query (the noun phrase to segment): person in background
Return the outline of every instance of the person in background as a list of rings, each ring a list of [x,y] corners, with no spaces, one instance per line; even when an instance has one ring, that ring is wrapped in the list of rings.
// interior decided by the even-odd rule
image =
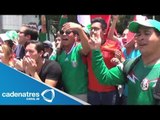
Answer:
[[[0,62],[1,62],[5,64],[8,66],[15,68],[14,67],[14,58],[12,49],[7,45],[6,44],[2,44],[1,46],[0,44]]]
[[[61,44],[62,40],[60,35],[60,31],[58,31],[56,35],[55,42],[55,46],[56,52],[55,56],[52,56],[51,59],[54,60],[57,58],[57,54],[60,54],[62,50],[62,42]]]
[[[14,50],[17,44],[17,42],[16,42],[18,37],[18,33],[16,31],[12,30],[8,31],[6,33],[2,34],[1,33],[1,37],[3,41],[2,45],[4,46],[2,46],[4,53],[4,60],[3,61],[10,66],[15,67],[15,55]],[[7,47],[3,45],[5,45],[9,46]],[[10,50],[11,48],[11,52]]]
[[[17,44],[18,33],[16,31],[12,30],[8,31],[7,32],[2,35],[4,36],[0,36],[3,38],[0,38],[4,41],[2,42],[7,45],[14,51]]]
[[[44,52],[45,50],[44,57],[44,58],[49,59],[50,59],[51,56],[53,52],[53,47],[52,42],[51,42],[48,40],[47,40],[43,42],[44,46]]]
[[[18,38],[17,40],[18,44],[15,49],[14,52],[16,56],[15,63],[15,68],[19,70],[19,71],[23,71],[22,62],[22,60],[25,54],[25,49],[24,47],[27,41],[33,40],[37,40],[38,36],[38,30],[37,25],[33,22],[31,22],[27,24],[23,24],[20,28],[19,32],[18,33]]]
[[[136,46],[138,45],[136,45],[137,43],[135,41],[135,33],[134,33],[128,30],[130,29],[127,28],[125,29],[122,36],[120,38],[114,35],[114,33],[116,26],[117,20],[118,22],[119,15],[113,15],[113,20],[112,24],[108,33],[108,36],[107,37],[112,40],[120,42],[122,51],[124,53],[125,59],[128,59],[137,57],[142,54],[140,52],[139,50],[138,50]]]
[[[18,44],[15,49],[14,53],[16,54],[16,58],[20,60],[23,59],[24,55],[25,55],[25,51],[24,46],[27,41],[32,40],[37,40],[38,36],[38,30],[37,26],[33,23],[29,23],[27,24],[23,24],[20,28],[19,32],[18,33]]]
[[[119,17],[119,15],[114,15],[112,16],[113,20],[111,26],[108,32],[107,38],[113,40],[118,41],[122,49],[122,47],[124,47],[125,42],[126,44],[127,35],[129,31],[129,29],[127,28],[125,28],[121,36],[117,34],[115,34],[116,29],[116,25],[118,21]]]

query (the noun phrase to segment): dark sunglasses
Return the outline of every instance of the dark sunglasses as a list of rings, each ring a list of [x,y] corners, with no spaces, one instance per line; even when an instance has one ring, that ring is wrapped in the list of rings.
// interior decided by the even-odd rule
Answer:
[[[60,30],[60,34],[63,35],[65,33],[67,35],[68,35],[72,32],[74,32],[69,30],[68,30],[64,32],[63,30]]]

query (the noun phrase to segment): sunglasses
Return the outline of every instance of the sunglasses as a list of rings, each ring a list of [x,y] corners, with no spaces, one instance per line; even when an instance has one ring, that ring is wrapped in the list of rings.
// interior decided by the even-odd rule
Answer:
[[[63,30],[60,30],[60,34],[63,35],[65,33],[67,35],[68,35],[72,32],[74,32],[69,30],[68,30],[64,32]]]

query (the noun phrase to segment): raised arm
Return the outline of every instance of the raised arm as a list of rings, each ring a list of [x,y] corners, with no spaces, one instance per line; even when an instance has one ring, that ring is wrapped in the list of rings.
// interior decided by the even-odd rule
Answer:
[[[114,85],[123,84],[125,79],[124,78],[122,70],[118,66],[110,69],[110,70],[107,68],[105,64],[101,53],[99,47],[100,49],[101,41],[100,35],[98,36],[93,35],[93,36],[89,37],[92,39],[89,40],[89,44],[92,50],[92,66],[94,73],[99,81],[100,83],[110,85]]]
[[[110,28],[108,33],[107,38],[113,40],[118,40],[116,36],[115,37],[114,33],[116,26],[119,16],[120,15],[113,15],[113,20]]]

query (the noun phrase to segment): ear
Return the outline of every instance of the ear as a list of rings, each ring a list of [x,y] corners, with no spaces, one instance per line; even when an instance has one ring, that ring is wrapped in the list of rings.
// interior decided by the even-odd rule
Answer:
[[[39,52],[41,58],[42,56],[43,58],[44,51],[42,49],[40,53]]]
[[[106,28],[103,32],[104,36],[105,35],[107,34],[107,30]]]
[[[26,35],[26,38],[29,40],[31,40],[31,35]]]

